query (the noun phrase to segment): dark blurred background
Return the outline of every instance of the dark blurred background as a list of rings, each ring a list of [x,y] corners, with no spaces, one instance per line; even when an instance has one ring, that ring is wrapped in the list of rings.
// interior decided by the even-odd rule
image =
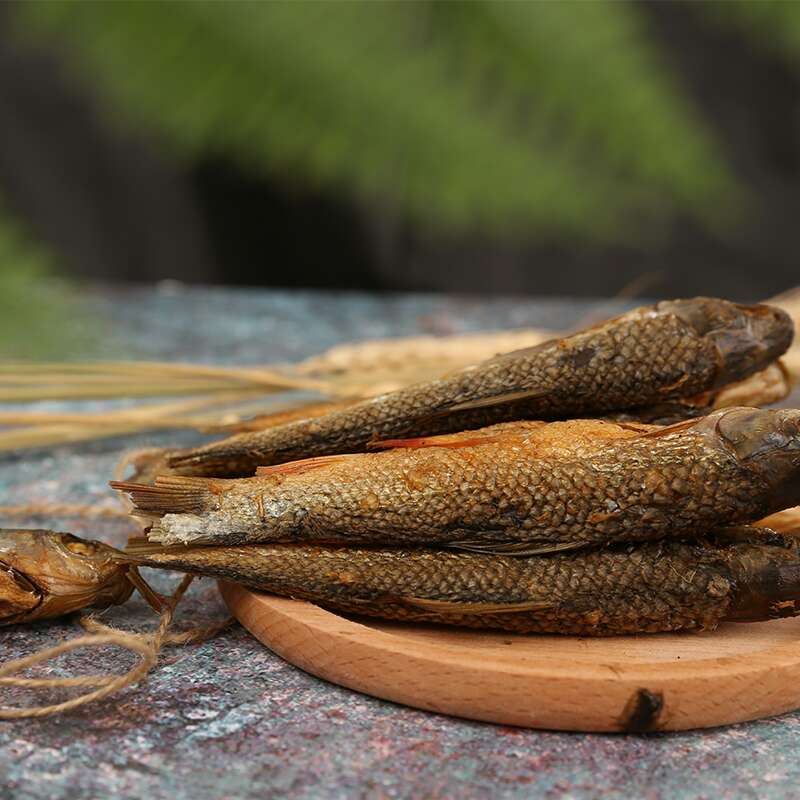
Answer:
[[[150,2],[40,2],[0,6],[0,291],[19,306],[44,276],[139,282],[167,279],[215,284],[606,296],[628,291],[652,296],[718,294],[735,299],[764,298],[795,284],[800,187],[800,3],[448,2],[361,3]]]

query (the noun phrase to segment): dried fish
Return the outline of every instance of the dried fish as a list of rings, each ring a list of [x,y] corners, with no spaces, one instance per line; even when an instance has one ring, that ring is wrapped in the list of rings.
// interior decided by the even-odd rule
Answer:
[[[57,617],[85,608],[102,608],[123,603],[131,596],[134,585],[128,578],[130,567],[111,558],[118,551],[99,542],[84,540],[67,533],[57,533],[45,530],[0,530],[0,626]]]
[[[316,417],[297,420],[262,431],[246,432],[220,442],[171,456],[170,465],[195,474],[234,476],[251,475],[257,467],[306,457],[364,451],[374,439],[438,434],[480,427],[496,422],[521,419],[561,419],[602,414],[658,404],[678,398],[691,398],[734,382],[766,367],[786,350],[792,339],[794,326],[786,312],[765,305],[741,306],[717,299],[697,298],[645,306],[572,336],[502,355],[444,378],[395,391]]]
[[[228,479],[169,476],[158,478],[154,486],[114,481],[113,487],[129,493],[138,512],[154,516],[149,538],[162,543],[240,544],[273,541],[310,541],[391,544],[443,544],[491,552],[538,553],[603,543],[683,536],[721,526],[751,521],[800,502],[800,411],[735,408],[666,428],[583,420],[505,424],[467,433],[385,442],[395,448],[381,453],[321,457],[261,469],[254,478]]]
[[[771,531],[745,528],[709,534],[704,542],[652,542],[559,555],[523,558],[419,549],[381,549],[281,544],[237,547],[160,547],[146,544],[134,547],[125,558],[145,566],[178,570],[221,578],[273,593],[309,600],[334,610],[377,617],[516,631],[600,636],[648,632],[713,629],[722,621],[756,621],[800,614],[800,545]]]

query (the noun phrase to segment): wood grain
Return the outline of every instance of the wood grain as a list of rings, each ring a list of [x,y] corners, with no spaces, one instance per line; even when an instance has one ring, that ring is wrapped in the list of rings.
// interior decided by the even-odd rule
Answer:
[[[309,603],[252,592],[234,584],[219,584],[227,604],[244,626],[275,653],[309,673],[361,692],[422,709],[479,720],[536,728],[583,731],[681,730],[718,726],[778,714],[800,707],[800,618],[749,624],[728,624],[713,632],[651,635],[600,639],[480,632],[427,625],[416,625],[343,617]]]

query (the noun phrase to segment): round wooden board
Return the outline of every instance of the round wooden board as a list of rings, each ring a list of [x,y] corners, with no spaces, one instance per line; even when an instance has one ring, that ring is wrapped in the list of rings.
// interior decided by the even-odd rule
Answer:
[[[726,624],[715,632],[649,635],[600,639],[482,632],[428,625],[414,625],[340,616],[308,603],[249,591],[237,585],[221,583],[220,588],[229,607],[242,624],[271,650],[305,671],[351,689],[418,708],[484,721],[536,728],[582,731],[680,730],[717,726],[779,714],[800,707],[800,618],[748,624]]]

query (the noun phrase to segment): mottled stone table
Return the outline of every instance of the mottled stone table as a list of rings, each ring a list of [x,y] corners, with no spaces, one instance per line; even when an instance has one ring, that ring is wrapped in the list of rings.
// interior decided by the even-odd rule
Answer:
[[[472,797],[644,797],[648,798],[795,797],[800,785],[800,713],[715,731],[645,736],[582,735],[529,731],[459,720],[401,707],[327,684],[279,660],[238,626],[208,643],[165,651],[162,662],[146,683],[106,702],[63,717],[42,721],[0,722],[0,798],[160,798],[202,800],[207,798]],[[115,333],[106,347],[108,355],[230,363],[253,363],[299,359],[339,342],[367,337],[533,325],[564,328],[585,316],[589,306],[572,302],[441,297],[205,290],[166,286],[158,290],[99,291],[89,299],[96,311],[114,319]],[[188,443],[200,437],[184,432],[125,438],[15,455],[0,460],[0,504],[37,500],[112,504],[106,482],[122,450],[147,444]],[[42,624],[0,631],[3,659],[18,657],[76,632],[72,623]],[[179,617],[185,625],[224,614],[211,581],[194,585]],[[120,542],[125,536],[121,522],[90,523],[40,518],[24,520],[25,527],[55,527]],[[55,664],[53,674],[97,670],[99,664],[121,672],[131,657],[99,649]],[[133,627],[152,624],[147,610],[139,600],[105,615],[116,624]],[[32,698],[5,691],[4,703]],[[173,577],[160,577],[159,589],[174,585]]]

